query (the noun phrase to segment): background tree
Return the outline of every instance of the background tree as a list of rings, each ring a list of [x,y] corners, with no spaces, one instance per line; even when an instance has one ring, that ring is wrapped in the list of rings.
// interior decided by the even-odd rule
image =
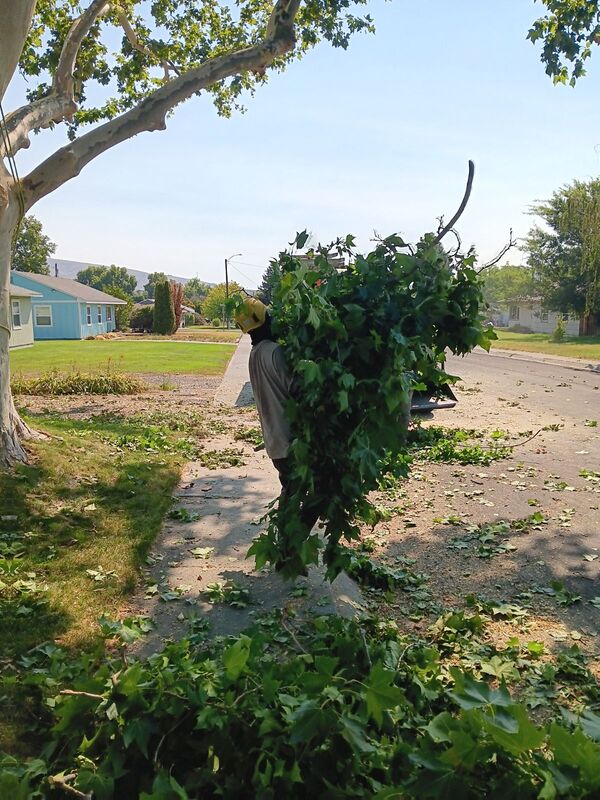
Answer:
[[[135,307],[132,311],[129,322],[130,325],[133,330],[150,332],[153,330],[154,308],[152,305]]]
[[[170,281],[163,281],[155,284],[155,296],[153,326],[153,332],[158,334],[169,335],[175,331],[175,314],[173,302],[173,298]]]
[[[124,291],[121,286],[109,285],[101,290],[117,298],[125,301],[126,305],[121,305],[115,306],[115,324],[116,330],[121,331],[129,326],[133,307],[133,300],[130,294]]]
[[[12,268],[19,271],[41,274],[49,274],[47,260],[56,251],[56,245],[43,233],[42,224],[34,215],[28,215],[22,219],[15,245],[12,262]]]
[[[187,280],[183,290],[185,303],[195,308],[195,309],[199,314],[201,310],[201,303],[207,295],[210,290],[210,285],[202,281],[197,277]]]
[[[224,282],[212,287],[202,304],[202,314],[206,319],[211,320],[218,318],[225,321],[225,314],[224,309],[226,298],[226,287]],[[230,296],[242,291],[241,286],[235,282],[229,281],[229,292]]]
[[[271,260],[267,268],[262,277],[262,281],[257,291],[257,295],[262,301],[268,305],[272,304],[273,295],[279,285],[281,278],[281,269],[277,260]]]
[[[106,0],[13,0],[9,13],[0,15],[0,101],[18,66],[29,83],[25,103],[11,112],[5,108],[6,124],[0,150],[0,387],[0,464],[27,459],[19,439],[33,434],[17,415],[10,392],[8,291],[12,241],[21,216],[58,187],[77,176],[86,165],[112,147],[144,131],[165,130],[167,116],[179,104],[203,91],[211,95],[219,114],[227,116],[238,106],[241,92],[253,92],[274,70],[279,72],[322,40],[346,48],[353,33],[373,29],[370,17],[359,18],[348,9],[367,4],[365,0],[256,0],[242,5],[212,0],[157,0],[149,5],[139,0],[119,4]],[[17,181],[4,161],[29,144],[31,132],[54,128],[64,122],[71,140]],[[88,133],[79,132],[86,123],[95,125]]]
[[[535,284],[533,271],[529,266],[511,265],[507,264],[503,266],[494,266],[481,272],[483,283],[484,298],[493,311],[497,311],[518,300],[532,297],[535,293]]]
[[[183,284],[171,280],[170,285],[175,318],[174,331],[180,328],[183,311],[182,307],[183,301]]]
[[[541,217],[546,227],[535,226],[530,230],[525,247],[528,254],[528,262],[533,271],[544,304],[547,308],[565,313],[574,312],[581,317],[580,330],[581,335],[595,335],[600,327],[600,178],[587,182],[576,181],[556,191],[548,201],[534,206],[531,212]]]
[[[149,274],[147,283],[144,286],[145,297],[149,299],[155,299],[155,288],[157,283],[163,282],[169,280],[164,272],[155,272]]]
[[[118,288],[121,292],[125,294],[127,299],[132,299],[137,285],[137,281],[135,277],[129,274],[126,268],[113,265],[109,267],[92,265],[77,273],[77,280],[98,290],[111,294],[108,287]]]

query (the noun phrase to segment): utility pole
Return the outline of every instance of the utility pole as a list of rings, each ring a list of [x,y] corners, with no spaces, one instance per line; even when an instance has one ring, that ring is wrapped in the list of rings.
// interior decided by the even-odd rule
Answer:
[[[225,272],[225,286],[226,302],[229,298],[229,289],[228,266],[228,261],[243,254],[239,253],[238,254],[234,254],[228,258],[224,258]],[[229,329],[229,318],[227,314],[226,323],[226,328]]]

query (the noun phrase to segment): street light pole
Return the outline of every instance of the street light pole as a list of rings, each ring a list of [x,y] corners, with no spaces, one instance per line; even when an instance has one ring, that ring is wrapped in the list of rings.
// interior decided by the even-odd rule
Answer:
[[[229,289],[228,266],[228,261],[243,254],[239,253],[238,254],[234,254],[228,258],[225,258],[224,262],[225,268],[225,282],[226,302],[229,298]],[[227,329],[229,329],[229,318],[227,315],[226,324]]]

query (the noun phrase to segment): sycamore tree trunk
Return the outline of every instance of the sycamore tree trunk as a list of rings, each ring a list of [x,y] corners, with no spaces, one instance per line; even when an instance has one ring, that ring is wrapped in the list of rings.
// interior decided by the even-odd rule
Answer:
[[[20,440],[32,437],[32,431],[20,418],[14,406],[10,386],[9,346],[11,331],[11,307],[9,293],[12,240],[19,216],[16,200],[9,186],[0,182],[0,467],[7,467],[16,462],[24,462],[28,459]]]
[[[0,468],[26,461],[27,457],[20,440],[32,437],[32,432],[21,420],[15,409],[10,388],[9,343],[11,331],[11,306],[9,293],[12,240],[19,217],[18,205],[14,193],[14,183],[2,159],[0,159]],[[12,0],[9,12],[7,2],[0,17],[0,99],[2,99],[18,63],[35,5],[35,0]]]

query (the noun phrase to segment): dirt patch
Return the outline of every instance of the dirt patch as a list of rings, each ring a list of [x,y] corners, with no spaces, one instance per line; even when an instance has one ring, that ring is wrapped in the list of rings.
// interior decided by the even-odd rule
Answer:
[[[423,423],[475,429],[485,434],[481,446],[490,446],[492,431],[505,431],[508,438],[497,440],[500,445],[509,440],[517,444],[510,457],[487,466],[416,463],[410,478],[374,499],[391,511],[391,518],[362,533],[373,549],[372,558],[393,567],[413,559],[412,570],[427,575],[425,596],[400,590],[387,596],[381,610],[395,619],[403,629],[424,631],[444,608],[466,608],[465,597],[473,594],[475,602],[514,606],[512,619],[493,618],[485,633],[499,645],[514,637],[542,642],[549,653],[575,645],[595,656],[594,669],[600,674],[600,508],[600,482],[595,471],[600,463],[600,435],[588,418],[595,416],[586,397],[593,397],[594,385],[578,386],[576,377],[565,381],[552,378],[526,388],[522,378],[505,375],[495,380],[468,379],[458,390],[459,404],[453,412],[441,412]]]
[[[144,375],[135,375],[149,390],[138,395],[83,395],[61,396],[18,396],[17,401],[20,408],[34,414],[47,412],[58,413],[75,418],[79,417],[83,418],[108,412],[125,416],[133,414],[154,412],[175,413],[184,409],[203,410],[211,407],[215,392],[221,381],[220,377],[201,377],[190,375]]]

